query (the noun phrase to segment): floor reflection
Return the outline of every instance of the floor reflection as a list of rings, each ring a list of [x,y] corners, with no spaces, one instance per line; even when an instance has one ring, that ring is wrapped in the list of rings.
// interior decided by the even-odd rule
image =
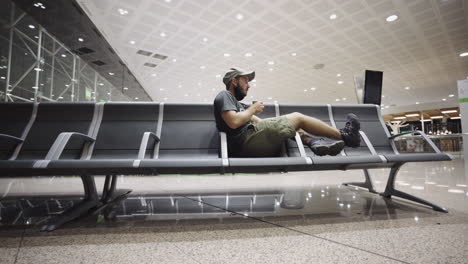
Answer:
[[[145,221],[193,219],[220,219],[238,217],[245,217],[261,219],[265,221],[272,221],[288,219],[305,219],[319,217],[326,222],[326,218],[340,218],[344,221],[354,221],[404,218],[411,217],[417,212],[421,217],[438,214],[428,208],[396,200],[385,199],[377,194],[368,193],[367,191],[353,187],[323,185],[309,188],[295,188],[278,191],[261,192],[217,193],[206,194],[200,193],[180,193],[172,195],[154,195],[148,194],[129,197],[104,215],[97,215],[93,217],[88,217],[85,221],[99,223],[107,220],[118,221],[146,220]],[[82,201],[77,197],[61,197],[59,198],[13,199],[0,201],[0,225],[5,226],[32,225],[42,225],[50,218],[63,212]]]

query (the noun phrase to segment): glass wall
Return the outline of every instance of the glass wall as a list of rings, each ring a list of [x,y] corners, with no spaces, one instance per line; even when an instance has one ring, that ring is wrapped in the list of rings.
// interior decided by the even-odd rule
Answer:
[[[84,61],[52,36],[29,16],[20,9],[15,7],[10,1],[5,1],[0,12],[0,101],[4,102],[25,101],[93,101],[97,102],[116,101],[133,101],[117,89]]]

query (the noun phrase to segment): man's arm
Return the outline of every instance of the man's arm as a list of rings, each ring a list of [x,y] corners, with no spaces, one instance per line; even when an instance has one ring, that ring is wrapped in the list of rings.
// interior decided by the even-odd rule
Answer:
[[[245,124],[251,120],[255,119],[261,120],[257,117],[253,115],[260,112],[262,112],[264,107],[262,103],[258,102],[257,102],[250,107],[246,110],[242,112],[237,112],[232,110],[228,111],[224,111],[221,115],[223,119],[230,128],[235,129]]]
[[[257,115],[252,115],[251,120],[253,123],[257,123],[261,121],[262,119],[256,116]]]

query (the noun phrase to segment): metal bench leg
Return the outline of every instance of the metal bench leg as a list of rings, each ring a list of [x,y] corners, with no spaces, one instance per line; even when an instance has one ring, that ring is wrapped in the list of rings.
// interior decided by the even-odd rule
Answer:
[[[368,189],[370,193],[377,193],[374,188],[372,183],[368,169],[364,169],[365,181],[366,182],[351,182],[343,183],[343,185],[347,186],[349,185],[356,186]]]
[[[84,189],[84,196],[83,201],[69,209],[60,215],[51,219],[47,224],[42,227],[41,231],[52,231],[58,228],[64,224],[77,218],[88,213],[89,210],[99,205],[99,201],[94,179],[94,176],[88,175],[82,175],[81,178],[83,183]]]
[[[448,213],[448,211],[444,208],[434,204],[430,202],[420,198],[412,195],[395,189],[395,179],[398,172],[403,163],[399,163],[394,165],[391,169],[390,173],[385,190],[381,195],[386,198],[391,198],[391,196],[395,196],[398,197],[419,203],[433,208],[433,210],[441,212]]]
[[[128,197],[128,194],[133,190],[129,189],[116,189],[117,179],[117,175],[106,175],[105,181],[103,189],[103,193],[101,199],[101,203],[99,207],[94,210],[93,214],[97,214],[103,211],[105,218],[111,218],[112,210],[117,204]]]

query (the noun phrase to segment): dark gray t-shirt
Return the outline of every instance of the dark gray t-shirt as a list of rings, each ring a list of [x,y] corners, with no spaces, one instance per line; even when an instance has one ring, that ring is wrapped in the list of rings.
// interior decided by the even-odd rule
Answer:
[[[214,101],[214,114],[218,130],[226,133],[228,138],[229,143],[234,143],[237,139],[241,138],[242,133],[245,132],[251,123],[249,122],[239,128],[233,129],[228,126],[222,118],[221,114],[225,111],[229,111],[232,110],[238,112],[245,111],[246,105],[241,104],[229,91],[225,90],[219,93],[216,97]]]

